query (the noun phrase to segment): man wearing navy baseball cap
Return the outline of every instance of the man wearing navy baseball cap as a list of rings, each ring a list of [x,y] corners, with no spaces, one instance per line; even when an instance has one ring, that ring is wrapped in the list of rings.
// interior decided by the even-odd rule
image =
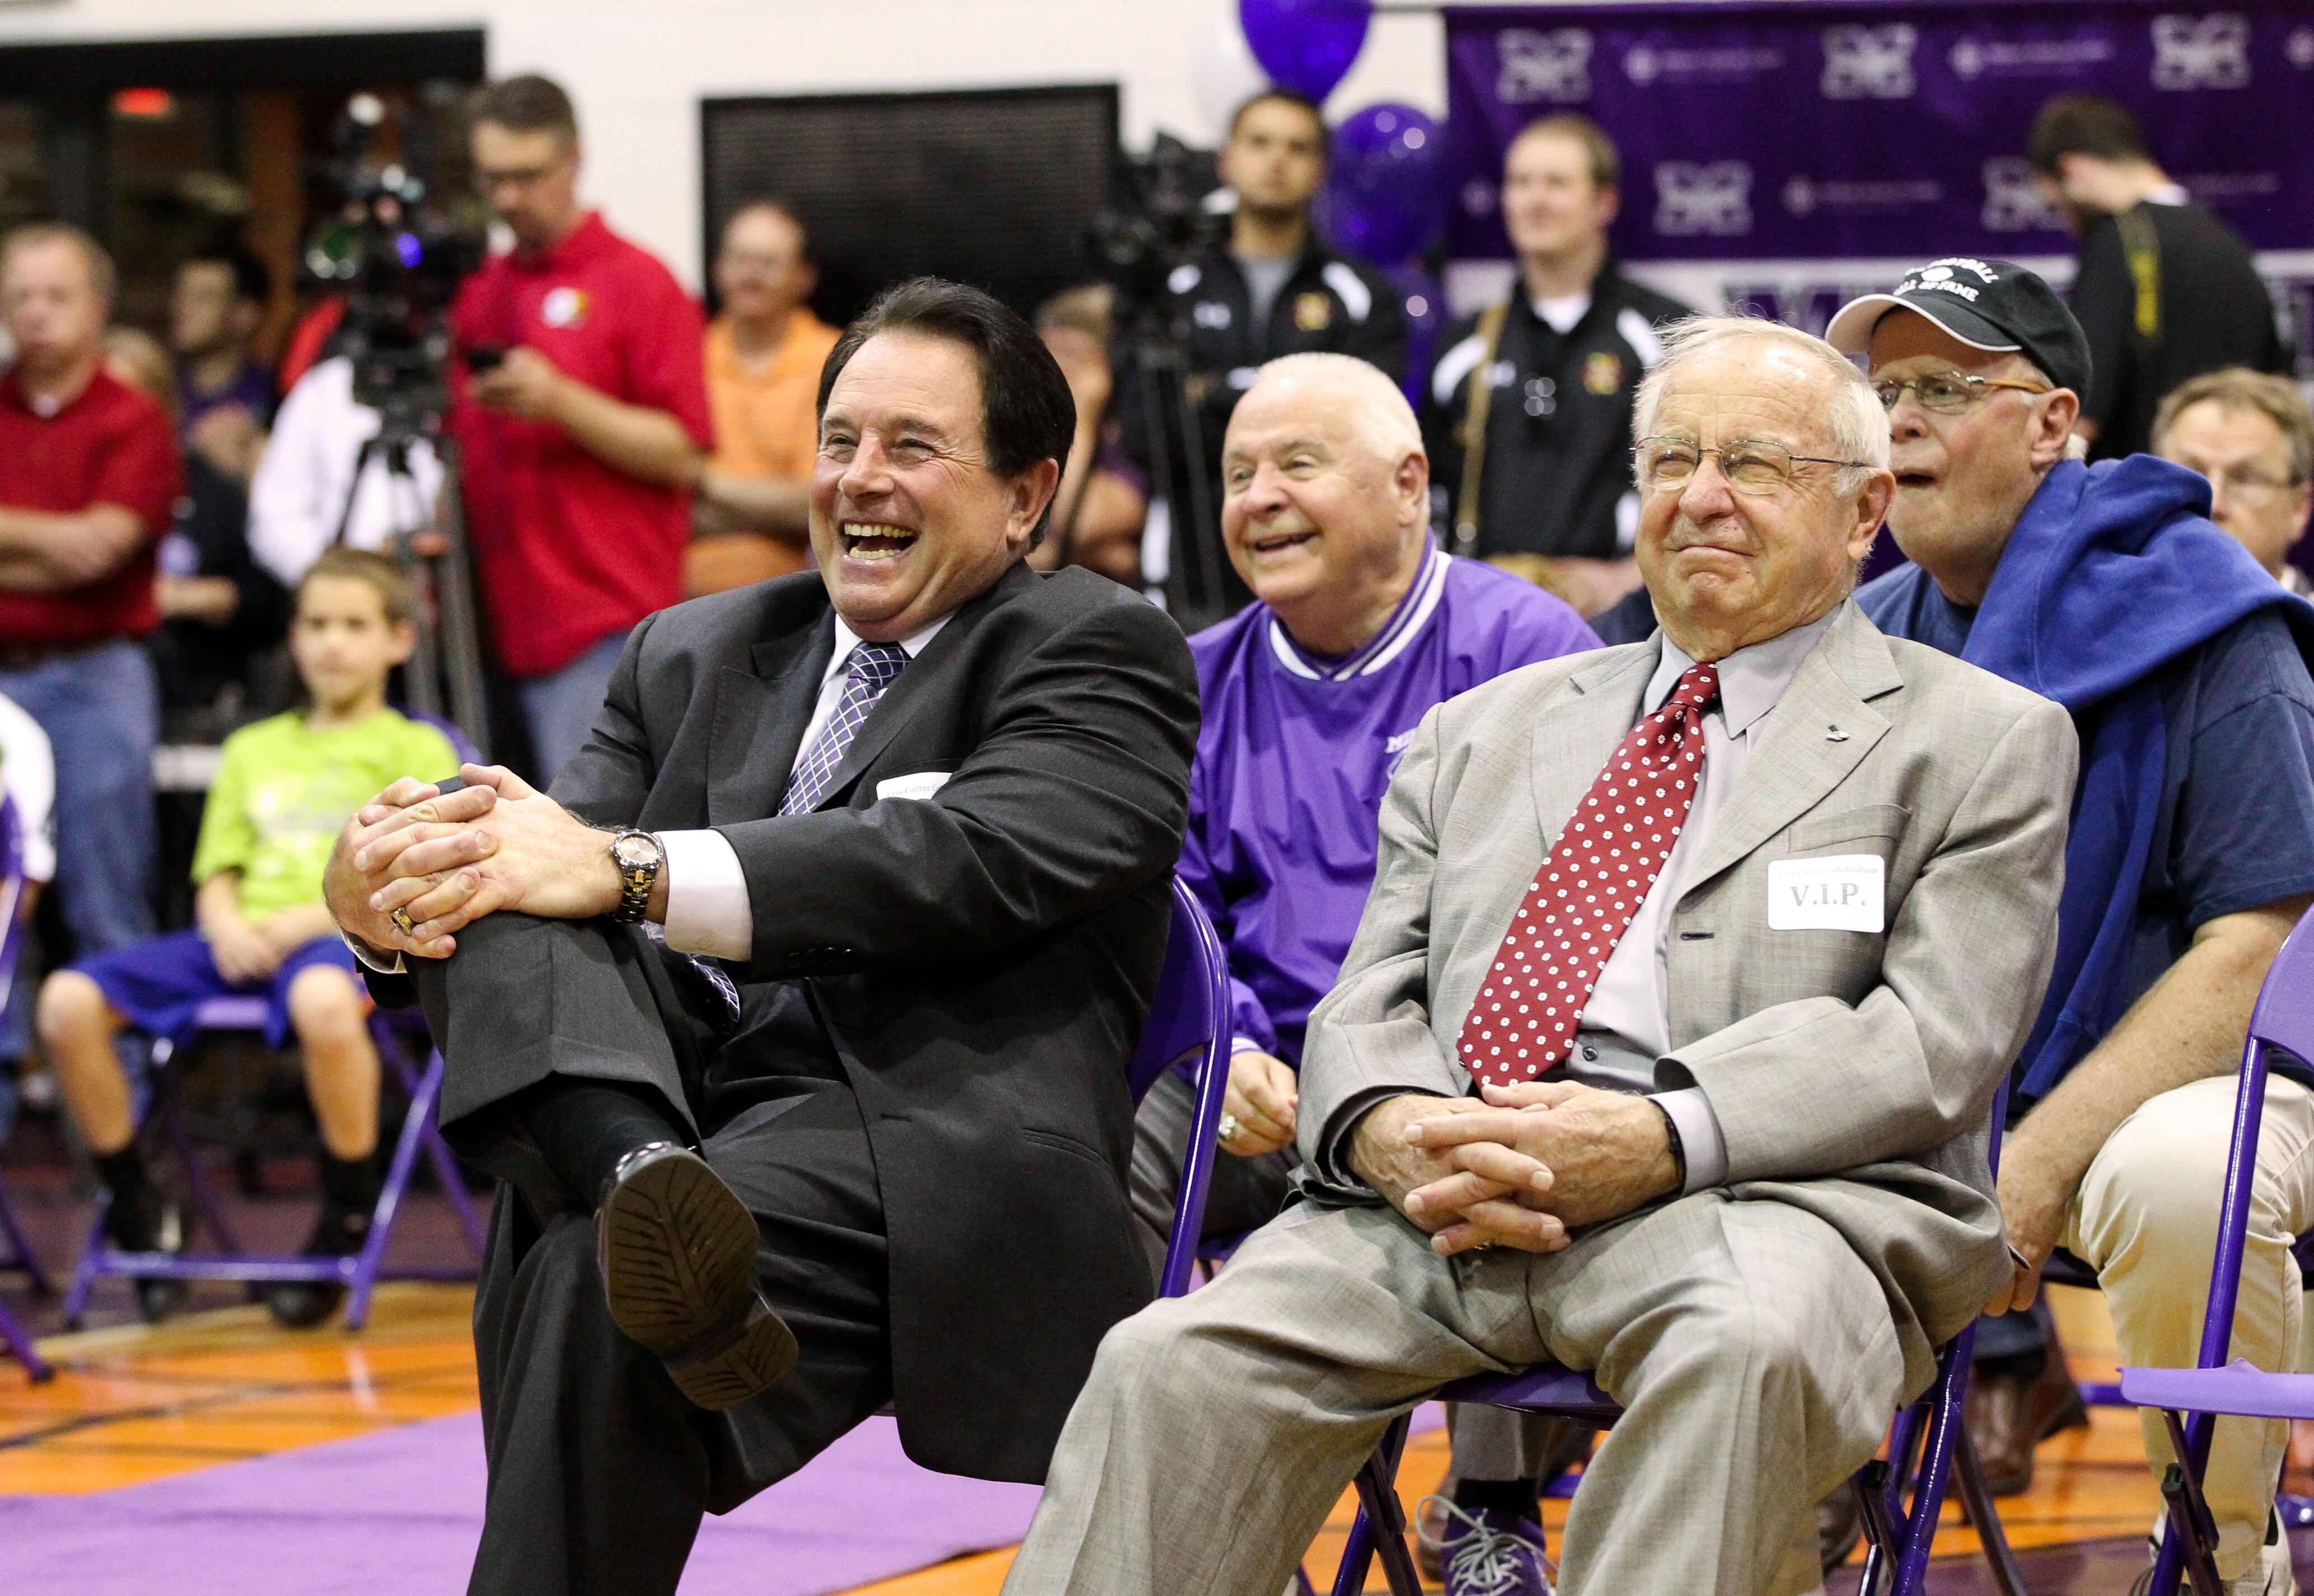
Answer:
[[[2042,1013],[2016,1065],[1998,1190],[2017,1267],[1987,1311],[2026,1309],[2053,1251],[2062,1246],[2098,1272],[2126,1364],[2190,1366],[2198,1350],[2243,1040],[2252,1004],[2282,940],[2314,898],[2314,686],[2305,662],[2314,616],[2207,518],[2211,490],[2204,478],[2145,454],[2084,466],[2067,450],[2092,363],[2082,329],[2043,278],[2009,261],[1950,257],[1841,309],[1827,333],[1840,349],[1862,356],[1890,421],[1897,489],[1886,523],[1912,563],[1864,587],[1858,600],[1884,631],[1935,646],[2060,701],[2072,713],[2083,745],[2054,968]],[[2301,1283],[2290,1242],[2314,1222],[2314,1080],[2292,1066],[2269,1083],[2233,1353],[2269,1371],[2296,1368]],[[2035,1442],[2067,1419],[2078,1400],[2057,1351],[2019,1315],[1983,1326],[1971,1425],[1998,1486],[2023,1489]],[[2294,1592],[2288,1548],[2271,1512],[2286,1432],[2281,1421],[2221,1420],[2206,1482],[2221,1535],[2218,1566],[2234,1592]],[[2158,1415],[2144,1432],[2157,1474],[2171,1459]]]

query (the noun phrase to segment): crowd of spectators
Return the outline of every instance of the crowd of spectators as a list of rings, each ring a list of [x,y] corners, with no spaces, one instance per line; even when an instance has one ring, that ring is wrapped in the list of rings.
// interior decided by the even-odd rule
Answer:
[[[136,1156],[111,1037],[215,985],[270,983],[281,1036],[307,1044],[330,1202],[315,1246],[344,1247],[372,1184],[375,1123],[346,1109],[376,1078],[343,1032],[353,990],[322,919],[313,850],[382,763],[296,745],[356,725],[399,757],[429,734],[385,710],[386,672],[408,654],[411,594],[384,551],[435,520],[450,451],[419,436],[390,468],[346,353],[310,345],[281,386],[258,348],[276,286],[243,246],[199,251],[178,266],[164,337],[110,322],[115,269],[97,241],[63,224],[35,224],[0,243],[0,306],[14,362],[0,378],[0,759],[33,885],[55,879],[57,981],[43,1029],[129,1245],[152,1245],[166,1216]],[[1500,197],[1517,269],[1506,298],[1458,322],[1412,373],[1399,289],[1327,242],[1313,220],[1329,134],[1318,104],[1270,89],[1237,110],[1216,162],[1231,199],[1227,235],[1169,278],[1203,456],[1168,461],[1106,287],[1072,289],[1038,308],[1036,328],[1068,382],[1076,421],[1038,567],[1081,566],[1126,586],[1161,580],[1197,472],[1217,506],[1234,610],[1259,595],[1279,619],[1232,654],[1205,633],[1209,717],[1226,667],[1328,683],[1348,678],[1374,632],[1337,645],[1324,621],[1337,591],[1296,587],[1297,498],[1254,504],[1222,452],[1288,446],[1231,420],[1260,385],[1328,387],[1383,469],[1413,450],[1420,480],[1374,481],[1365,541],[1391,613],[1461,556],[1498,567],[1455,605],[1488,614],[1538,586],[1556,597],[1550,645],[1418,683],[1434,701],[1531,657],[1649,636],[1656,619],[1632,552],[1640,516],[1630,449],[1640,388],[1687,307],[1633,280],[1609,246],[1622,181],[1613,143],[1583,115],[1545,116],[1508,146]],[[542,787],[582,747],[633,627],[669,604],[804,570],[822,369],[840,334],[810,308],[819,277],[804,217],[768,198],[729,216],[712,264],[713,320],[661,264],[580,199],[585,149],[570,98],[544,78],[519,77],[477,96],[471,137],[475,183],[513,243],[464,282],[453,311],[449,413],[490,653]],[[2030,160],[2081,241],[2070,318],[2045,346],[1971,343],[1964,328],[1910,348],[1860,340],[1895,426],[1912,586],[1879,591],[1882,627],[1976,659],[1992,569],[1962,606],[1933,527],[1991,467],[1947,448],[1965,413],[2013,468],[1993,556],[2059,458],[2160,456],[2207,479],[2207,516],[2292,595],[2310,590],[2292,556],[2314,510],[2314,423],[2246,245],[2161,171],[2124,107],[2079,95],[2051,103],[2032,131]],[[2243,598],[2232,621],[2142,669],[2196,775],[2164,789],[2158,878],[2170,913],[2120,987],[2134,1002],[2230,922],[2261,939],[2305,884],[2266,895],[2194,851],[2192,803],[2227,796],[2287,727],[2243,740],[2251,711],[2291,719],[2295,702],[2242,683],[2296,645],[2271,611]],[[2098,1224],[2146,1160],[2187,1157],[2164,1142],[2077,1206],[2071,1195],[2155,1092],[2057,1128],[2046,1107],[2019,1129],[2011,1169],[2044,1172],[2038,1240],[2095,1255]],[[1980,1442],[1999,1473],[2028,1469],[2032,1442],[2076,1412],[2045,1319],[2020,1312],[1981,1339]],[[228,749],[200,849],[199,929],[156,944],[154,754],[164,734]],[[1354,903],[1283,1009],[1241,991],[1240,1045],[1275,1078],[1240,1103],[1286,1101],[1304,1020],[1347,949]],[[298,810],[294,884],[245,902],[280,824],[253,792],[322,765],[351,773]],[[1203,793],[1206,851],[1269,847],[1288,820]],[[0,1137],[31,1028],[19,1001],[0,1033]],[[323,631],[367,629],[360,691],[329,676]],[[1268,1206],[1284,1188],[1290,1105],[1263,1166],[1229,1171]],[[1329,360],[1409,384],[1413,407],[1383,402]],[[2202,487],[2170,474],[2163,515],[2196,515]],[[2120,1029],[2082,1078],[2113,1074],[2135,1044]],[[1522,1462],[1474,1477],[1498,1495],[1532,1489]],[[1351,784],[1369,814],[1393,763],[1382,763]],[[309,966],[342,1003],[291,1001]],[[2281,858],[2281,842],[2236,840],[2225,857]],[[275,1304],[291,1323],[327,1313],[310,1297]],[[2297,818],[2283,793],[2258,807],[2271,825]]]

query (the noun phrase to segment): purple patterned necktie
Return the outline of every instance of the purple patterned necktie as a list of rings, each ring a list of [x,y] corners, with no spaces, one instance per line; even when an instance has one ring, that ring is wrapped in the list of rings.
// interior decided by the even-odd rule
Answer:
[[[779,813],[783,816],[807,813],[814,808],[829,786],[860,727],[864,723],[878,699],[907,664],[909,657],[899,645],[860,642],[847,658],[847,680],[834,714],[794,772]]]

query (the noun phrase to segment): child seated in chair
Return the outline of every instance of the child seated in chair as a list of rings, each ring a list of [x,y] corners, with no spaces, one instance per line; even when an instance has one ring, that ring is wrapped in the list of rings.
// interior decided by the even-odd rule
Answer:
[[[377,553],[334,548],[312,566],[298,587],[290,648],[310,704],[244,727],[227,737],[206,807],[193,864],[198,928],[98,955],[53,974],[41,990],[39,1025],[67,1105],[111,1198],[105,1230],[122,1249],[174,1251],[184,1246],[184,1213],[151,1169],[138,1141],[129,1083],[113,1043],[125,1027],[177,1043],[190,1038],[200,1005],[228,993],[265,997],[267,1041],[277,1047],[295,1035],[322,1141],[322,1210],[305,1249],[308,1256],[351,1256],[364,1246],[380,1185],[375,1156],[381,1063],[367,1026],[367,998],[322,900],[322,869],[339,829],[368,798],[402,773],[455,772],[460,760],[445,733],[387,707],[386,677],[413,648],[413,591],[399,568]],[[272,1314],[286,1326],[313,1326],[330,1317],[343,1293],[337,1283],[282,1283],[267,1292]],[[175,1282],[139,1281],[139,1311],[156,1319],[176,1301]]]

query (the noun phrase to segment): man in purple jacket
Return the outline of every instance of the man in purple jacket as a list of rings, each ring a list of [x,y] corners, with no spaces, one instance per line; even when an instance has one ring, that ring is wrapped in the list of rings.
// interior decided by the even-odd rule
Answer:
[[[1229,952],[1234,1050],[1220,1140],[1224,1153],[1208,1192],[1207,1233],[1238,1233],[1276,1216],[1292,1176],[1296,1076],[1308,1013],[1332,986],[1356,929],[1376,866],[1379,805],[1406,741],[1431,707],[1508,670],[1600,646],[1573,609],[1518,577],[1437,551],[1428,536],[1429,469],[1415,416],[1396,386],[1372,366],[1346,356],[1303,353],[1271,361],[1233,411],[1223,453],[1223,535],[1231,560],[1258,602],[1191,639],[1204,708],[1179,875],[1206,905]],[[1528,1590],[1482,1583],[1496,1562],[1532,1557],[1537,1588],[1541,1577],[1532,1480],[1538,1449],[1515,1415],[1471,1408],[1454,1416],[1457,1491],[1444,1530],[1447,1588]],[[1191,1116],[1187,1083],[1170,1079],[1148,1095],[1138,1119],[1132,1195],[1159,1263]]]

